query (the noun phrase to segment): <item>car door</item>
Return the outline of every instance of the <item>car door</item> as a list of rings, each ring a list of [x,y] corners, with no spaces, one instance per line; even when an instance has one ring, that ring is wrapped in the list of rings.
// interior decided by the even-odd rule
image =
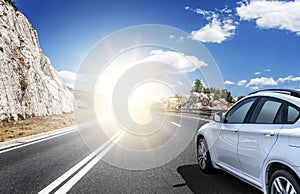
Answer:
[[[247,122],[239,129],[238,150],[238,155],[242,170],[247,176],[253,180],[258,184],[262,179],[261,175],[263,163],[271,149],[277,139],[277,135],[279,131],[283,126],[284,110],[283,101],[274,98],[266,97],[262,97],[253,111],[251,116]]]
[[[246,117],[247,117],[249,111],[257,99],[257,98],[253,97],[249,98],[243,100],[230,109],[225,115],[224,122],[221,126],[220,133],[214,145],[214,150],[216,161],[219,165],[229,170],[240,170],[241,168],[238,158],[237,150],[238,140],[238,131],[242,126]]]

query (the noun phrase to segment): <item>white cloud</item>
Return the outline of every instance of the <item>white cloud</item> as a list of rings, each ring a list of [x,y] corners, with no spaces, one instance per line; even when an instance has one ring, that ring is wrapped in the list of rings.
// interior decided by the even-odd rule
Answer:
[[[76,73],[66,70],[62,70],[58,72],[57,72],[63,83],[67,86],[74,88],[74,86],[76,78]]]
[[[300,0],[290,1],[280,1],[276,0],[272,1],[268,1],[264,0],[257,1],[253,1],[240,3],[240,7],[236,8],[237,13],[241,20],[255,20],[257,27],[269,29],[272,28],[278,29],[287,30],[294,32],[298,35],[300,35]]]
[[[261,88],[257,86],[253,86],[248,88],[250,88],[250,90],[257,90]]]
[[[184,41],[185,37],[182,36],[178,37],[174,36],[176,35],[169,35],[169,39],[171,40],[175,40],[175,41],[180,43]]]
[[[246,85],[247,81],[248,80],[243,79],[245,80],[240,80],[237,84],[238,86],[242,86]]]
[[[264,69],[263,72],[271,72],[271,69]],[[255,75],[259,75],[263,73],[260,71],[254,73]]]
[[[184,38],[185,37],[181,36],[177,39],[177,42],[183,42]]]
[[[300,77],[295,77],[291,75],[289,76],[288,76],[284,78],[280,78],[276,81],[280,83],[291,82],[300,81]]]
[[[208,66],[205,62],[200,60],[196,57],[191,55],[186,55],[183,53],[171,51],[156,50],[152,50],[149,56],[141,61],[142,62],[152,61],[161,62],[168,64],[176,68],[179,72],[184,73],[192,72],[196,70],[201,67],[205,67]]]
[[[231,80],[227,80],[223,83],[226,85],[232,85],[243,86],[247,84],[247,80],[243,79],[245,80],[241,80],[237,82],[229,81]]]
[[[279,84],[272,78],[262,77],[260,78],[255,78],[251,79],[247,85],[245,86],[248,87],[251,89],[258,89],[263,86],[275,86]]]
[[[197,30],[191,32],[191,38],[202,42],[206,42],[219,43],[219,44],[231,37],[235,34],[236,27],[239,23],[233,21],[233,17],[232,10],[225,8],[221,10],[209,11],[201,9],[200,10],[199,8],[194,10],[194,12],[203,16],[208,22],[205,26]]]
[[[221,43],[227,39],[233,36],[235,32],[236,26],[234,25],[232,20],[227,20],[221,21],[217,19],[213,19],[210,23],[203,27],[198,30],[194,31],[191,32],[191,38],[195,40],[197,40],[203,42]]]
[[[227,13],[228,14],[232,13],[232,10],[231,9],[227,9],[229,8],[227,7],[224,8],[220,11],[223,13]]]
[[[234,85],[236,83],[228,80],[227,80],[223,83],[226,85]]]
[[[220,14],[216,12],[212,11],[209,11],[197,8],[197,9],[194,10],[194,12],[198,14],[203,15],[204,18],[209,21],[215,19],[219,18],[220,16]],[[219,11],[222,12],[222,11],[223,10]]]
[[[175,38],[175,35],[169,35],[169,39],[171,39],[171,40]]]

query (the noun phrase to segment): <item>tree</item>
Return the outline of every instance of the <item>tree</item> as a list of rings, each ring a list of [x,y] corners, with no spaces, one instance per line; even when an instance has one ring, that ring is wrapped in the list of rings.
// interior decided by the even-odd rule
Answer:
[[[231,97],[231,92],[230,92],[226,90],[226,96],[225,100],[229,103],[235,102],[234,101],[234,100],[232,96]]]
[[[205,94],[210,94],[211,92],[209,88],[204,88],[203,91]]]
[[[192,92],[199,92],[199,93],[203,91],[203,87],[204,88],[201,80],[197,79],[194,81],[194,86],[192,90]]]
[[[237,101],[238,101],[245,97],[245,96],[242,95],[242,96],[237,97]]]

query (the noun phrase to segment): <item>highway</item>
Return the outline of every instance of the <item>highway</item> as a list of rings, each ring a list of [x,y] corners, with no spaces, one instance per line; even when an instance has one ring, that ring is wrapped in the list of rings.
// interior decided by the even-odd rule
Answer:
[[[0,193],[101,193],[231,193],[262,193],[255,188],[222,171],[218,171],[211,175],[202,174],[198,168],[195,155],[194,134],[198,128],[207,122],[196,118],[189,118],[185,116],[172,115],[152,114],[152,121],[145,128],[140,125],[130,125],[127,130],[122,130],[122,126],[118,126],[107,119],[99,123],[91,124],[61,135],[12,149],[0,150]]]

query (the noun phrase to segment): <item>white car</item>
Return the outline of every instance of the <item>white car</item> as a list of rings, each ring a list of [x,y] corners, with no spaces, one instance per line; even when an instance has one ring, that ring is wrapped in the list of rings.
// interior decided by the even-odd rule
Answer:
[[[300,91],[296,90],[282,89],[272,89],[268,90],[262,90],[251,94],[238,102],[224,114],[216,113],[213,117],[214,122],[209,123],[201,127],[198,131],[196,137],[198,163],[202,172],[207,173],[213,172],[214,169],[221,169],[226,171],[246,182],[254,186],[263,192],[273,194],[279,193],[284,194],[300,194],[300,95]]]

